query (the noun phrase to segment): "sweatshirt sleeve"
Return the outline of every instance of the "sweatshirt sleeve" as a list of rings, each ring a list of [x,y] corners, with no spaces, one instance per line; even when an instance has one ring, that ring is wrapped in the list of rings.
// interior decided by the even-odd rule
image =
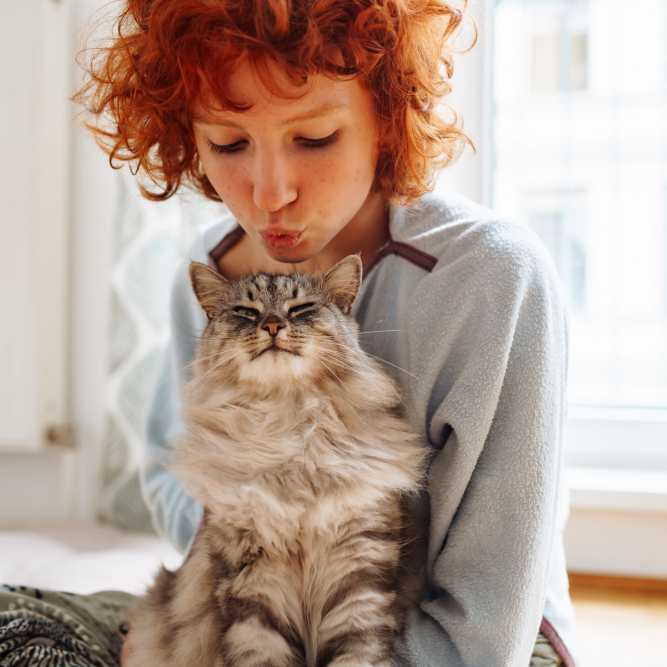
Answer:
[[[170,304],[171,337],[165,351],[162,366],[149,411],[145,432],[145,455],[141,470],[142,493],[151,513],[152,522],[156,531],[182,553],[189,551],[203,514],[203,507],[187,494],[181,483],[166,467],[176,437],[184,432],[182,417],[182,388],[189,378],[188,365],[194,356],[194,346],[204,326],[205,317],[193,295],[187,272],[187,262],[182,265],[176,273],[171,293]]]
[[[405,634],[397,646],[396,664],[418,667],[527,667],[544,610],[546,582],[553,539],[561,539],[556,519],[559,501],[562,432],[566,399],[567,351],[567,320],[554,265],[535,234],[504,223],[478,234],[474,230],[451,250],[453,259],[437,267],[420,285],[415,301],[411,343],[413,368],[423,368],[426,381],[423,400],[429,406],[424,416],[430,446],[435,448],[428,479],[430,514],[427,566],[429,595],[410,611]]]

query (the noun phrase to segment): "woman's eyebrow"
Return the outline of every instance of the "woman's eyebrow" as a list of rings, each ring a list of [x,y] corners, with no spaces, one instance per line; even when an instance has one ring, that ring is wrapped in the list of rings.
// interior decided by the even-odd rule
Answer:
[[[292,117],[283,121],[280,126],[283,126],[318,117],[346,108],[346,104],[326,103],[325,104],[298,115]],[[237,129],[243,129],[241,126],[231,121],[224,120],[198,113],[193,114],[193,121],[213,125],[217,125],[229,127]]]

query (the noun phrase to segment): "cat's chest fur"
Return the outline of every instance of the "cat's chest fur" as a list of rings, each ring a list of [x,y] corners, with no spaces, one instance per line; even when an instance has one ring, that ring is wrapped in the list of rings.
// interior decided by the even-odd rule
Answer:
[[[298,543],[306,550],[310,543],[338,542],[349,527],[350,517],[363,516],[374,509],[386,497],[387,473],[370,459],[352,459],[343,452],[333,451],[325,434],[316,429],[301,439],[295,437],[284,440],[284,449],[292,454],[285,462],[265,471],[252,480],[227,488],[219,494],[213,513],[227,525],[254,535],[258,547],[277,554],[288,555]],[[367,476],[362,484],[353,484],[354,470],[361,477],[375,467],[376,484],[369,484]]]
[[[294,548],[339,543],[347,534],[363,530],[366,517],[375,522],[388,493],[413,484],[412,470],[401,468],[400,460],[413,436],[402,422],[387,415],[377,415],[375,419],[352,414],[342,415],[340,409],[328,402],[312,399],[283,423],[273,411],[264,418],[257,412],[237,412],[233,424],[230,413],[220,420],[226,424],[226,430],[208,434],[204,442],[189,441],[185,468],[180,471],[186,484],[196,476],[189,473],[196,458],[200,458],[193,493],[208,509],[214,522],[230,531],[229,538],[245,542],[248,550],[260,550],[280,556],[294,555]],[[357,420],[355,429],[342,428],[341,420]]]

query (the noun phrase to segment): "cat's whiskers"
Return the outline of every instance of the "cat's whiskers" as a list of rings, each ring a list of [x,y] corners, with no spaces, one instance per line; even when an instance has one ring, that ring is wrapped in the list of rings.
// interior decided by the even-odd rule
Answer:
[[[394,367],[403,372],[404,372],[413,378],[417,379],[417,376],[413,374],[399,366],[390,362],[389,361],[371,353],[366,351],[365,353],[377,359]]]
[[[332,374],[341,385],[344,383],[329,366],[324,362],[322,357],[319,358],[320,363],[324,366],[327,371]]]
[[[233,359],[232,355],[222,355],[218,352],[217,354],[213,354],[208,357],[201,357],[200,360],[216,360],[218,363],[214,363],[208,368],[197,376],[198,382],[202,382],[207,380],[221,369],[227,367],[228,363]],[[193,365],[197,362],[191,362],[184,367],[187,368],[193,368]]]
[[[233,339],[237,337],[238,333],[231,331],[216,331],[207,333],[205,328],[200,335],[189,335],[187,338],[191,341],[198,342],[196,341],[206,340]]]
[[[395,332],[399,332],[402,330],[378,330],[376,331],[363,331],[359,332],[359,335],[363,335],[379,333]]]
[[[328,345],[323,346],[319,344],[317,338],[312,341],[315,348],[318,352],[321,351],[327,352],[329,354],[334,356],[342,361],[346,361],[349,360],[349,354],[344,354],[340,349],[338,345],[333,348]]]
[[[350,362],[343,358],[330,351],[326,350],[321,350],[319,353],[318,360],[324,357],[338,366],[350,372],[359,374],[360,372],[358,368]]]
[[[332,361],[349,372],[361,375],[364,374],[340,353],[334,350],[332,350],[326,347],[320,347],[315,344],[314,347],[320,361],[324,358],[326,358]]]
[[[416,376],[405,369],[397,365],[390,362],[383,358],[366,351],[364,351],[366,355],[373,357],[398,369],[416,379]],[[324,348],[320,348],[316,351],[321,352],[327,353],[330,355],[340,354],[334,351]],[[340,360],[338,360],[341,365],[346,364],[345,358],[341,356]],[[353,367],[349,364],[346,365],[351,369],[349,370],[353,370]]]
[[[207,337],[192,337],[198,341],[212,341],[219,344],[225,341],[233,341],[238,344],[252,340],[252,341],[256,341],[256,337],[253,335],[248,335],[243,337],[231,334],[226,336],[220,335],[214,335]],[[221,357],[226,350],[223,348],[222,350],[218,349],[210,355],[198,356],[197,359],[190,362],[184,367],[187,368],[191,367],[199,361],[206,361]],[[233,356],[230,349],[227,359],[233,358]]]
[[[209,355],[200,356],[185,364],[184,368],[188,370],[193,370],[195,366],[202,362],[218,359],[223,356],[219,350]],[[231,355],[229,357],[231,360]]]

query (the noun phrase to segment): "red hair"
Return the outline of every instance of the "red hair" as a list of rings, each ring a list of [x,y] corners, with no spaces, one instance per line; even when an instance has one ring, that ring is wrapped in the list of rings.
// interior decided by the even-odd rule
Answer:
[[[466,142],[475,147],[459,127],[460,117],[445,105],[452,117],[449,121],[436,112],[435,104],[451,91],[454,50],[451,45],[469,0],[463,0],[460,8],[445,0],[129,0],[117,20],[114,37],[107,46],[93,50],[82,87],[71,97],[99,119],[106,116],[111,125],[86,123],[115,169],[114,160],[126,161],[145,174],[160,190],[150,190],[140,183],[141,194],[152,200],[165,200],[174,194],[182,184],[189,184],[213,200],[220,200],[201,167],[193,137],[191,115],[196,102],[214,101],[217,106],[242,111],[228,96],[227,77],[243,57],[249,58],[267,86],[272,85],[262,68],[269,58],[284,67],[291,81],[298,85],[314,73],[345,79],[357,77],[373,97],[380,128],[381,141],[374,188],[393,201],[407,203],[431,189],[435,171],[458,158]]]

